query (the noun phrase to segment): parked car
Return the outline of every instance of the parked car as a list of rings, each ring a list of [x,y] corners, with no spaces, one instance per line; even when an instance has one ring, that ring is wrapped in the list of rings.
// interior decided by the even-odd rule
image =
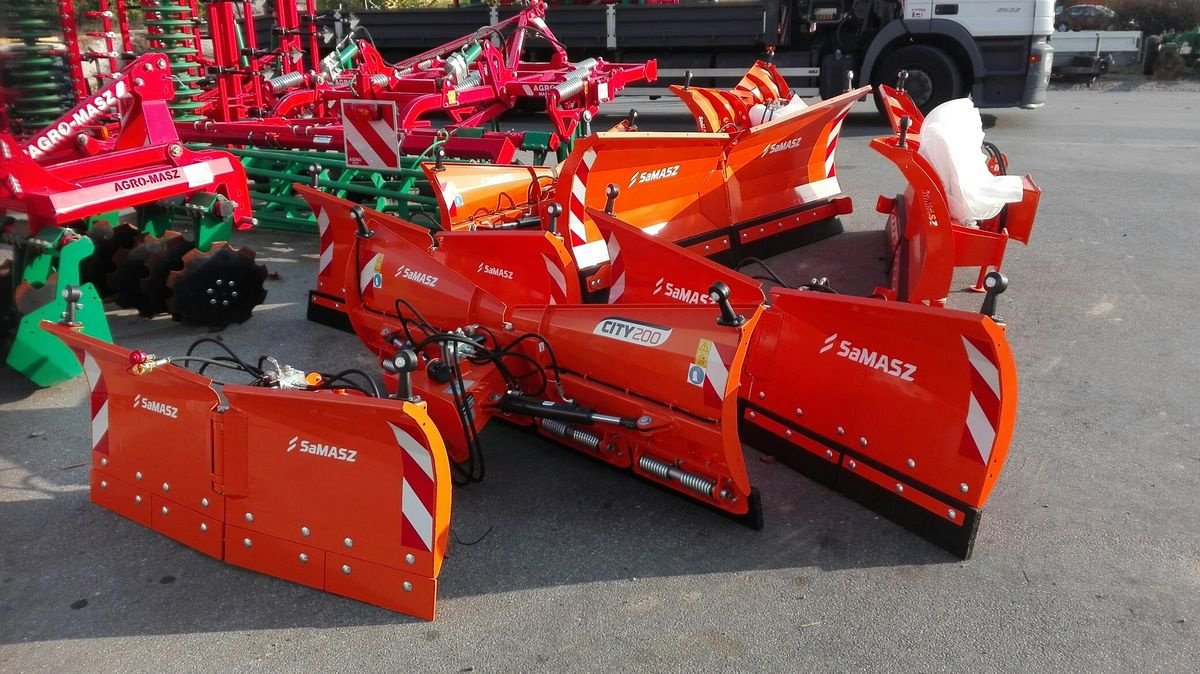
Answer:
[[[1054,22],[1056,30],[1061,32],[1087,30],[1116,30],[1122,26],[1116,12],[1102,5],[1086,4],[1057,9]]]

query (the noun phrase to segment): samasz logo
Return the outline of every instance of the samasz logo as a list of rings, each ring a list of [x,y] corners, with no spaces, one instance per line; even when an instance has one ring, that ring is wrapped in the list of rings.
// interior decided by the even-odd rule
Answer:
[[[439,277],[415,270],[406,265],[402,265],[396,269],[394,276],[400,278],[400,277],[431,288],[435,288],[439,281]]]
[[[680,286],[668,281],[663,277],[658,280],[652,295],[662,295],[679,301],[686,304],[711,304],[713,299],[706,293]]]
[[[819,353],[826,353],[837,347],[836,355],[903,380],[913,382],[918,366],[892,356],[863,347],[856,346],[849,340],[838,341],[838,334],[834,333],[825,339]]]
[[[669,339],[672,329],[622,318],[611,317],[602,320],[594,327],[593,334],[601,335],[609,338],[641,346],[656,347],[661,345]]]
[[[334,445],[315,442],[295,436],[289,442],[287,449],[289,453],[297,450],[302,453],[353,463],[357,461],[357,450],[340,447]]]
[[[760,156],[760,159],[776,153],[795,149],[801,145],[803,139],[799,137],[798,137],[772,144],[767,145]]]
[[[679,174],[680,164],[647,171],[639,171],[634,173],[631,177],[627,189],[632,187],[636,184],[641,184],[673,177]]]
[[[137,394],[134,399],[133,406],[136,409],[140,409],[155,413],[173,419],[178,419],[178,408]]]
[[[492,266],[482,261],[477,268],[477,272],[490,275],[509,280],[513,280],[514,276],[513,271]]]

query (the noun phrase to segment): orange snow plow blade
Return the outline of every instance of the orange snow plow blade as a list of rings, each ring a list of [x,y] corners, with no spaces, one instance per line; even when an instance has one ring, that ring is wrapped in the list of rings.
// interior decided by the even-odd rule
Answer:
[[[895,136],[871,140],[871,147],[894,163],[909,183],[905,193],[894,198],[880,197],[875,210],[888,216],[887,229],[892,264],[890,268],[890,288],[881,293],[897,300],[932,305],[943,305],[954,281],[954,270],[963,267],[979,267],[979,276],[971,290],[984,291],[984,278],[990,270],[1000,271],[1010,239],[1028,244],[1042,191],[1029,175],[1023,176],[1024,189],[1020,202],[1004,206],[999,215],[972,227],[953,220],[940,177],[928,161],[918,154],[919,140]]]
[[[96,340],[63,325],[43,323],[45,329],[65,342],[83,362],[91,390],[92,447],[91,498],[95,503],[213,557],[255,571],[430,620],[434,619],[438,576],[447,545],[450,510],[449,466],[442,440],[424,410],[415,404],[328,392],[286,390],[231,384],[219,387],[228,404],[222,408],[212,379],[150,356],[146,364],[134,366],[131,351]]]
[[[743,439],[820,481],[843,491],[963,558],[970,556],[980,512],[1007,457],[1017,406],[1017,379],[1014,361],[1000,326],[980,314],[811,292],[774,290],[754,337],[743,380]]]
[[[607,294],[583,296],[575,289],[562,301],[532,303],[524,287],[556,282],[576,270],[563,253],[559,264],[547,264],[548,256],[527,254],[528,243],[506,242],[494,232],[439,233],[447,242],[487,236],[488,264],[502,268],[511,279],[478,272],[481,247],[420,246],[386,230],[405,224],[372,219],[380,228],[347,240],[356,263],[344,269],[346,286],[364,289],[345,303],[360,336],[385,361],[434,335],[458,344],[464,336],[491,352],[507,354],[520,343],[522,357],[506,356],[508,374],[477,354],[460,374],[437,380],[424,368],[390,380],[397,390],[413,389],[427,402],[456,463],[466,465],[476,454],[472,438],[497,416],[669,487],[724,512],[757,522],[754,490],[744,478],[741,441],[781,457],[782,461],[865,503],[961,557],[970,555],[981,512],[1007,457],[1017,405],[1016,371],[1002,328],[986,315],[818,292],[776,289],[766,297],[753,279],[666,242],[603,212],[587,211],[606,252]],[[353,233],[351,203],[318,192],[302,191],[315,207],[331,214],[331,227]],[[550,421],[537,416],[540,403],[555,409],[578,404],[606,415],[617,429],[568,414]],[[532,403],[505,407],[525,381],[540,387]],[[465,400],[455,400],[456,376],[474,405],[468,423],[459,412]],[[384,271],[379,288],[359,282],[372,268]],[[445,361],[447,353],[430,353],[423,362]]]
[[[469,482],[478,453],[476,436],[495,418],[531,428],[534,432],[757,526],[761,518],[737,436],[737,392],[741,368],[760,308],[755,302],[737,325],[718,326],[716,306],[641,304],[615,306],[582,304],[578,287],[561,302],[531,302],[523,285],[539,283],[534,278],[564,279],[574,268],[543,254],[529,255],[534,247],[500,231],[438,234],[448,245],[422,248],[391,231],[398,223],[375,219],[372,234],[349,239],[353,264],[344,267],[345,285],[358,291],[349,293],[345,304],[356,333],[386,364],[411,347],[426,363],[440,363],[388,378],[391,388],[420,396],[444,436],[451,459]],[[307,189],[301,193],[330,216],[332,228],[351,231],[349,202]],[[457,237],[492,241],[491,258],[504,274],[479,270],[477,248],[454,244]],[[449,366],[454,354],[440,349],[438,334],[453,346],[479,337],[476,355]],[[484,351],[504,354],[497,363],[478,356]]]
[[[833,159],[841,124],[852,105],[870,89],[864,88],[817,104],[796,114],[726,133],[670,133],[640,132],[624,123],[616,130],[581,138],[556,171],[519,166],[422,165],[433,186],[445,224],[454,229],[548,227],[547,207],[553,202],[561,208],[561,228],[580,268],[588,271],[607,261],[603,245],[586,209],[605,209],[611,184],[620,193],[614,204],[617,217],[650,233],[709,257],[730,261],[755,252],[750,248],[770,239],[772,248],[795,246],[840,232],[836,216],[851,212],[850,198],[841,195]]]
[[[726,133],[646,133],[630,131],[600,133],[578,141],[570,157],[562,164],[556,198],[566,219],[579,267],[586,269],[604,261],[598,235],[585,210],[605,210],[609,184],[619,189],[612,213],[621,220],[705,256],[728,262],[762,249],[767,241],[774,251],[833,235],[842,229],[835,216],[851,212],[850,198],[841,195],[833,159],[842,120],[855,102],[870,89],[865,88],[820,103],[794,115],[764,123],[733,135]]]
[[[906,302],[943,306],[952,285],[955,270],[959,268],[979,268],[978,278],[970,290],[985,292],[985,278],[990,270],[1000,271],[1010,238],[1028,245],[1040,200],[1041,190],[1028,175],[1022,177],[1023,189],[1021,200],[1004,206],[998,215],[973,226],[955,221],[951,216],[946,191],[934,166],[919,153],[920,141],[919,135],[924,119],[905,92],[883,86],[880,91],[896,135],[872,139],[870,146],[896,165],[909,183],[905,193],[894,198],[880,196],[875,209],[888,217],[886,225],[890,256],[890,288],[877,290],[880,295]],[[1007,158],[996,149],[988,162],[989,170],[998,175],[1006,171]],[[903,118],[911,121],[907,127],[902,122]]]

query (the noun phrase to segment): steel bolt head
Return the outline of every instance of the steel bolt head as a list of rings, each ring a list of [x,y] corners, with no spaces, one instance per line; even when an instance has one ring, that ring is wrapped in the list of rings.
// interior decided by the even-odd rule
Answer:
[[[860,446],[864,447],[868,446],[868,440],[864,437],[860,437],[859,442]]]
[[[309,560],[309,556],[305,553],[300,553],[299,555],[299,559],[300,563],[307,563]]]
[[[409,553],[405,555],[405,562],[410,565],[415,563],[415,557],[413,554]]]
[[[252,547],[252,540],[249,538],[245,538],[244,537],[243,542],[244,547],[248,548]]]
[[[108,462],[107,458],[102,457],[100,461],[101,466],[107,466]]]
[[[857,462],[853,460],[850,460],[847,465],[850,470],[853,470],[857,468]]]
[[[409,581],[404,581],[402,585],[405,592],[411,592],[413,589],[413,584]]]
[[[107,488],[107,483],[105,480],[101,480],[100,484],[101,488]]]
[[[164,492],[168,492],[170,488],[169,483],[164,482],[162,486],[162,489]]]
[[[765,399],[766,395],[765,392],[761,391],[758,393],[758,397],[760,400]]]
[[[177,143],[173,143],[168,146],[168,152],[169,156],[177,158],[182,155],[183,151],[182,146]]]
[[[825,453],[826,458],[831,459],[835,458],[834,457],[834,452],[831,450],[827,449]]]
[[[199,526],[201,532],[203,533],[207,532],[208,528],[206,523],[201,523]]]
[[[966,493],[970,490],[969,489],[968,485],[965,483],[961,483],[959,488],[962,493]]]
[[[907,467],[911,469],[915,469],[917,464],[916,463],[914,459],[910,458],[906,460],[906,463]]]
[[[896,491],[899,493],[903,493],[904,491],[904,485],[898,482],[895,486]]]
[[[252,513],[248,512],[244,514],[244,519],[248,522],[252,522],[254,521],[254,517]]]
[[[801,408],[796,408],[795,411],[795,415],[798,416],[803,416],[803,412]]]
[[[306,526],[302,526],[300,530],[302,536],[306,537],[310,536],[310,529]]]
[[[165,516],[168,515],[168,507],[164,505],[161,509],[161,513]]]
[[[788,430],[785,430],[785,437],[790,438],[792,437],[793,433],[790,429],[786,429]]]
[[[843,427],[839,426],[836,429],[836,431],[837,435],[841,436],[845,434],[845,431]]]
[[[205,497],[203,498],[202,498],[200,502],[202,507],[207,508],[209,505],[209,500]]]
[[[135,504],[141,504],[143,500],[141,496],[139,495],[135,495]]]
[[[953,508],[948,510],[947,514],[948,518],[952,520],[956,520],[958,515],[957,511]]]
[[[351,567],[348,565],[343,565],[341,568],[343,574],[348,576],[351,572]]]
[[[346,537],[343,542],[344,546],[348,548],[352,548],[353,546],[353,541],[350,537]]]
[[[139,481],[143,479],[143,474],[139,471],[135,473],[135,479]]]

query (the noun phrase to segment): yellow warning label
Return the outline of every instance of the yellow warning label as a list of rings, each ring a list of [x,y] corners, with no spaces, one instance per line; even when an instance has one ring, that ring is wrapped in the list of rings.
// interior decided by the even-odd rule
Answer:
[[[709,355],[714,346],[713,342],[707,339],[701,339],[698,346],[695,358],[695,363],[702,367],[707,368]]]

